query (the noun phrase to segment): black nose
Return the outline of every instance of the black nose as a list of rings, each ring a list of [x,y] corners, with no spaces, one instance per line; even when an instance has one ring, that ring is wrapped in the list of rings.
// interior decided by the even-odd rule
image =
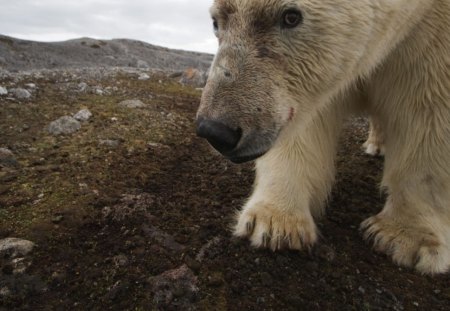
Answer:
[[[206,138],[211,145],[217,150],[222,153],[228,152],[234,149],[238,143],[241,137],[242,133],[241,129],[234,130],[225,124],[217,121],[204,119],[199,119],[197,125],[197,134],[199,137]]]

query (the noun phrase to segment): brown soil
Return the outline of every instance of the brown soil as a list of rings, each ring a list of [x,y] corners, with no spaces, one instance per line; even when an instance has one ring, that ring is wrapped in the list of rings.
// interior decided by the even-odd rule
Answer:
[[[446,310],[450,308],[450,276],[427,277],[394,265],[384,256],[373,252],[370,245],[364,242],[359,231],[359,223],[382,208],[384,199],[377,186],[381,179],[382,159],[365,156],[360,147],[366,135],[366,122],[362,119],[351,120],[345,130],[339,152],[337,181],[329,203],[326,217],[319,222],[321,241],[311,252],[275,252],[252,249],[247,242],[232,238],[229,229],[235,212],[250,193],[253,179],[252,164],[234,165],[212,152],[206,142],[195,137],[193,123],[200,93],[190,88],[184,88],[163,77],[142,81],[125,74],[109,80],[87,81],[89,85],[117,86],[120,90],[108,97],[73,91],[64,79],[46,77],[33,82],[40,87],[29,102],[20,102],[0,97],[0,147],[10,147],[20,164],[20,168],[3,168],[0,172],[0,238],[15,237],[29,239],[38,245],[32,255],[32,264],[25,274],[13,274],[5,259],[1,259],[0,287],[7,286],[13,293],[0,299],[0,310],[187,310],[414,310],[419,309]],[[49,123],[63,115],[74,113],[86,106],[95,116],[78,132],[69,136],[52,137],[44,129]],[[137,98],[148,104],[147,108],[132,110],[116,106],[120,100]],[[168,275],[185,272],[183,284],[175,286],[160,280]],[[113,148],[98,143],[103,139],[117,140],[120,144]],[[1,81],[5,86],[12,81]]]

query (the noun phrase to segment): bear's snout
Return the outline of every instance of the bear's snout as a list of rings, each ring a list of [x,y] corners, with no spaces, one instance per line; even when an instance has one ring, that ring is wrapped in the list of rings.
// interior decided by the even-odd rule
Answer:
[[[199,118],[197,121],[197,135],[208,140],[211,145],[222,154],[231,152],[237,145],[241,138],[242,134],[242,130],[239,128],[235,130],[220,121],[204,119],[205,118]]]

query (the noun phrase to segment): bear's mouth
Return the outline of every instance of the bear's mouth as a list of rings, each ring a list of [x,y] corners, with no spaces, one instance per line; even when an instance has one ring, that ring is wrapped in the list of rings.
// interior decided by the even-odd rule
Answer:
[[[261,157],[267,153],[271,148],[278,135],[275,130],[274,132],[266,132],[262,133],[258,132],[254,132],[242,139],[240,143],[237,148],[229,152],[223,152],[222,154],[233,163],[239,164],[255,160]]]
[[[263,156],[266,152],[259,152],[261,153],[251,154],[253,155],[235,156],[226,156],[227,159],[236,164],[240,164],[255,160]]]

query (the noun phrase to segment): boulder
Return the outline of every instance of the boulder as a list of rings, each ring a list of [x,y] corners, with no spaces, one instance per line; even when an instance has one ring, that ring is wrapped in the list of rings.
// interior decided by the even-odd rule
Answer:
[[[17,98],[20,99],[29,99],[31,97],[31,93],[27,90],[22,88],[14,88],[9,91]]]
[[[87,109],[83,109],[79,111],[72,117],[75,119],[79,121],[87,121],[92,117],[92,113]]]
[[[21,257],[28,255],[32,251],[35,246],[33,242],[17,238],[6,238],[0,240],[0,257],[6,257],[14,259],[14,258]]]
[[[123,101],[118,104],[121,107],[130,108],[134,109],[135,108],[142,108],[146,106],[142,101],[134,99],[135,100],[127,100]]]
[[[57,135],[65,134],[65,135],[69,134],[73,134],[81,128],[81,125],[79,121],[72,117],[68,116],[64,116],[52,122],[51,122],[47,129],[49,133],[56,136]]]

